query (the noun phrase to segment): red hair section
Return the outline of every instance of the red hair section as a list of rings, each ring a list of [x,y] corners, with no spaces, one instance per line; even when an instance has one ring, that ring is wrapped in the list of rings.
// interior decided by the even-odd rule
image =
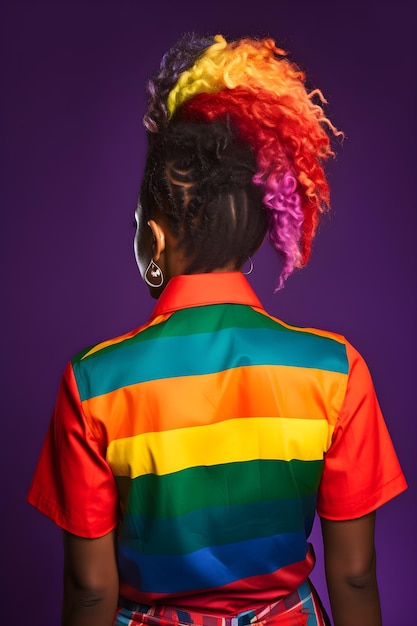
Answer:
[[[290,94],[279,95],[256,87],[236,87],[211,94],[201,93],[186,101],[176,113],[181,118],[200,122],[218,119],[229,120],[237,130],[242,140],[248,142],[256,154],[258,169],[254,182],[264,187],[265,206],[269,209],[279,211],[280,218],[275,227],[281,229],[281,234],[270,233],[271,240],[278,239],[280,243],[275,245],[283,255],[287,266],[284,270],[285,278],[295,266],[303,266],[308,260],[320,213],[327,209],[329,204],[329,187],[321,162],[333,155],[328,134],[320,121],[326,123],[327,119],[318,120]],[[295,192],[299,197],[299,210],[282,198],[283,178],[290,173],[297,181]]]

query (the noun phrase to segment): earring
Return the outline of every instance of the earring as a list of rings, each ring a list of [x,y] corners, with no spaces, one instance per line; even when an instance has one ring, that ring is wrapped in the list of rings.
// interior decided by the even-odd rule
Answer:
[[[248,260],[250,264],[250,266],[248,270],[244,272],[242,272],[244,276],[245,275],[250,275],[252,272],[254,268],[254,265],[252,260],[251,257],[248,257]]]
[[[164,281],[163,272],[155,262],[151,259],[145,272],[144,277],[144,282],[151,287],[157,288],[162,286]]]

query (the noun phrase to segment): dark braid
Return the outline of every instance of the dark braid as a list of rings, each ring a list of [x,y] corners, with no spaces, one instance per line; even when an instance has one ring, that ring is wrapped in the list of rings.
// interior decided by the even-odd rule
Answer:
[[[180,244],[191,261],[186,272],[210,271],[233,264],[237,270],[254,253],[263,240],[267,227],[266,217],[262,202],[262,191],[251,182],[256,170],[256,158],[249,146],[241,142],[230,124],[216,121],[205,124],[173,120],[168,126],[155,133],[148,133],[149,145],[148,156],[141,191],[141,201],[144,218],[149,221],[159,210],[168,220],[169,226],[173,234],[180,237]]]

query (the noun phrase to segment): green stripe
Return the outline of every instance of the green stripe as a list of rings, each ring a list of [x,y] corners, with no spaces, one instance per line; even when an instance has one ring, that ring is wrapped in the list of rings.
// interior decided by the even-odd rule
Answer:
[[[74,371],[82,400],[108,393],[122,387],[148,381],[185,376],[200,376],[238,367],[262,365],[314,368],[347,374],[348,368],[345,346],[329,338],[287,329],[269,318],[246,307],[238,307],[237,315],[232,314],[232,308],[238,305],[205,307],[199,314],[201,321],[197,320],[195,309],[180,311],[165,322],[145,330],[136,337],[102,350],[82,360],[73,363]],[[207,312],[210,324],[203,322]],[[232,326],[230,316],[234,318]]]
[[[293,326],[289,328],[275,319],[263,314],[247,305],[231,304],[227,303],[214,305],[195,307],[176,311],[166,320],[158,324],[146,327],[135,335],[120,342],[106,346],[102,349],[88,356],[87,359],[95,359],[100,355],[119,350],[123,346],[127,346],[166,337],[178,337],[202,333],[209,333],[228,328],[260,328],[276,330],[285,333],[299,333],[303,335],[318,336],[313,333],[308,333],[301,328]],[[76,355],[72,360],[73,364],[84,359],[82,358],[95,346],[90,346]],[[332,342],[336,340],[317,336]]]
[[[145,515],[125,516],[123,521],[122,542],[131,548],[145,554],[177,555],[190,553],[211,546],[217,546],[274,536],[279,534],[292,533],[304,530],[304,510],[310,510],[310,517],[314,515],[316,499],[313,495],[298,499],[262,502],[253,504],[208,508],[192,511],[178,518],[167,518],[157,519]]]
[[[182,516],[196,509],[211,507],[234,506],[271,500],[296,498],[300,496],[307,496],[317,491],[321,476],[323,462],[294,460],[289,461],[271,460],[254,460],[206,467],[194,467],[163,476],[149,475],[141,476],[134,479],[123,477],[116,477],[120,493],[129,514],[142,514],[157,518]]]
[[[119,350],[122,345],[126,346],[166,337],[178,337],[193,334],[216,332],[219,328],[229,328],[233,327],[244,328],[276,328],[277,322],[253,309],[249,306],[236,304],[219,304],[207,306],[195,307],[176,311],[166,320],[158,324],[146,327],[131,338],[126,339],[122,342],[109,345],[87,357],[89,359],[95,359],[101,354]],[[77,354],[73,359],[73,363],[80,361],[93,346]],[[285,326],[278,324],[284,332],[288,330]]]

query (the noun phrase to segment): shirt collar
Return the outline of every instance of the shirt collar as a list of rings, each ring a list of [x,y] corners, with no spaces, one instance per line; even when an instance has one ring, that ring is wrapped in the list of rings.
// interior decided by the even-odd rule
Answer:
[[[212,273],[181,275],[171,278],[161,295],[150,318],[153,319],[160,315],[170,313],[180,309],[223,303],[243,304],[262,309],[261,303],[244,275],[239,272],[214,272]]]

